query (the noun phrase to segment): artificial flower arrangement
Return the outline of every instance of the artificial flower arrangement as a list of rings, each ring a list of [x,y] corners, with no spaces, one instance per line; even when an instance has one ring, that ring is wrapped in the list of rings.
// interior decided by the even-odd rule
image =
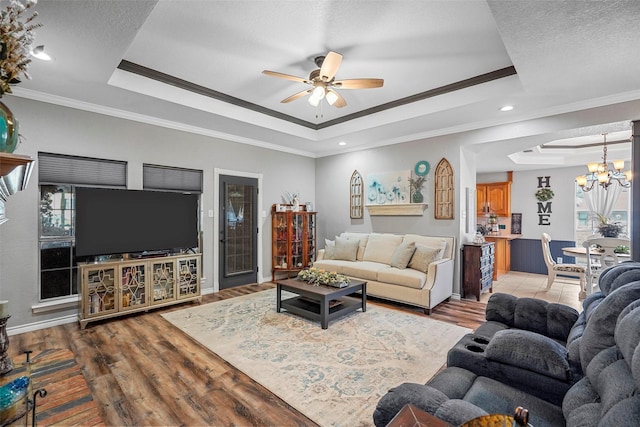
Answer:
[[[22,14],[35,5],[38,0],[10,0],[5,8],[0,11],[0,97],[5,93],[11,93],[10,85],[20,83],[20,75],[30,79],[27,69],[31,60],[30,47],[34,39],[34,30],[43,25],[32,21],[39,15],[35,11],[22,22]]]
[[[349,284],[349,280],[347,276],[333,272],[328,272],[324,270],[315,268],[311,268],[302,270],[298,273],[298,279],[305,281],[315,286],[322,285],[326,285],[334,287],[345,287]]]

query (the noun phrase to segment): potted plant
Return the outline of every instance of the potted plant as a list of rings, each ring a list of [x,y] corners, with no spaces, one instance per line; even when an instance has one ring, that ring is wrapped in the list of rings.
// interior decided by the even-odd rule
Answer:
[[[605,216],[600,214],[596,214],[601,224],[597,228],[598,232],[604,237],[610,237],[617,238],[623,230],[623,226],[618,222],[611,222],[610,219]]]
[[[423,195],[422,195],[421,191],[426,181],[426,176],[417,176],[419,177],[409,179],[411,195],[411,199],[412,203],[422,203],[424,199]]]

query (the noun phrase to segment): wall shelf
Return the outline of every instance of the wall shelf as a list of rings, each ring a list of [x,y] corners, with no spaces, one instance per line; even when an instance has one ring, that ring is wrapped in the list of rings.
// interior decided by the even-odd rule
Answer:
[[[425,203],[412,203],[408,204],[400,204],[378,205],[370,205],[366,206],[371,216],[422,216],[425,210],[429,205]]]

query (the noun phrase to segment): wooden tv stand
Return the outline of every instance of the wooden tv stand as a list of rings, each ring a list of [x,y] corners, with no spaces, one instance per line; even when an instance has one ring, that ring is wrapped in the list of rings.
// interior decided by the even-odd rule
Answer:
[[[80,297],[79,321],[82,329],[90,322],[175,304],[196,300],[201,303],[200,279],[201,275],[201,254],[183,254],[168,256],[128,260],[111,261],[96,263],[79,263],[78,268],[78,278]]]

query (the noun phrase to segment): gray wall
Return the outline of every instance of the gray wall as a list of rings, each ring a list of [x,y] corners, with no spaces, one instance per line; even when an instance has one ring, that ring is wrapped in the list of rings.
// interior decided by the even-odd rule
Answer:
[[[458,247],[461,239],[465,239],[462,215],[464,208],[464,195],[460,189],[471,186],[475,189],[475,170],[468,165],[474,162],[470,155],[462,156],[460,147],[454,136],[411,142],[322,158],[316,160],[316,189],[318,217],[318,248],[324,248],[324,238],[332,239],[343,231],[393,233],[401,234],[408,233],[437,236],[455,236]],[[366,182],[368,174],[413,169],[416,163],[425,159],[431,167],[423,193],[425,201],[429,205],[422,216],[371,216],[365,207],[363,219],[350,219],[349,202],[350,178],[354,170],[358,170]],[[453,220],[434,220],[433,200],[434,194],[434,168],[443,157],[449,161],[455,173],[455,212]],[[454,293],[459,293],[459,287],[456,267],[456,277],[454,281]],[[456,263],[459,261],[456,247]]]
[[[38,151],[123,160],[128,162],[128,187],[139,190],[142,186],[142,163],[148,163],[204,170],[204,192],[201,205],[203,210],[203,273],[206,279],[203,289],[211,292],[214,281],[213,260],[218,252],[214,247],[213,228],[218,215],[208,219],[207,212],[214,207],[214,168],[264,175],[261,196],[266,217],[260,216],[262,237],[262,275],[270,280],[271,248],[270,208],[272,203],[281,202],[282,193],[300,191],[302,201],[315,201],[315,163],[314,159],[141,123],[15,97],[8,97],[2,100],[12,109],[20,124],[20,132],[27,140],[16,149],[16,154],[30,155],[36,159]],[[27,190],[10,197],[6,205],[8,222],[0,226],[0,299],[9,301],[11,317],[8,329],[77,314],[77,308],[34,315],[31,307],[38,304],[39,284],[38,230],[39,206],[37,164]]]

